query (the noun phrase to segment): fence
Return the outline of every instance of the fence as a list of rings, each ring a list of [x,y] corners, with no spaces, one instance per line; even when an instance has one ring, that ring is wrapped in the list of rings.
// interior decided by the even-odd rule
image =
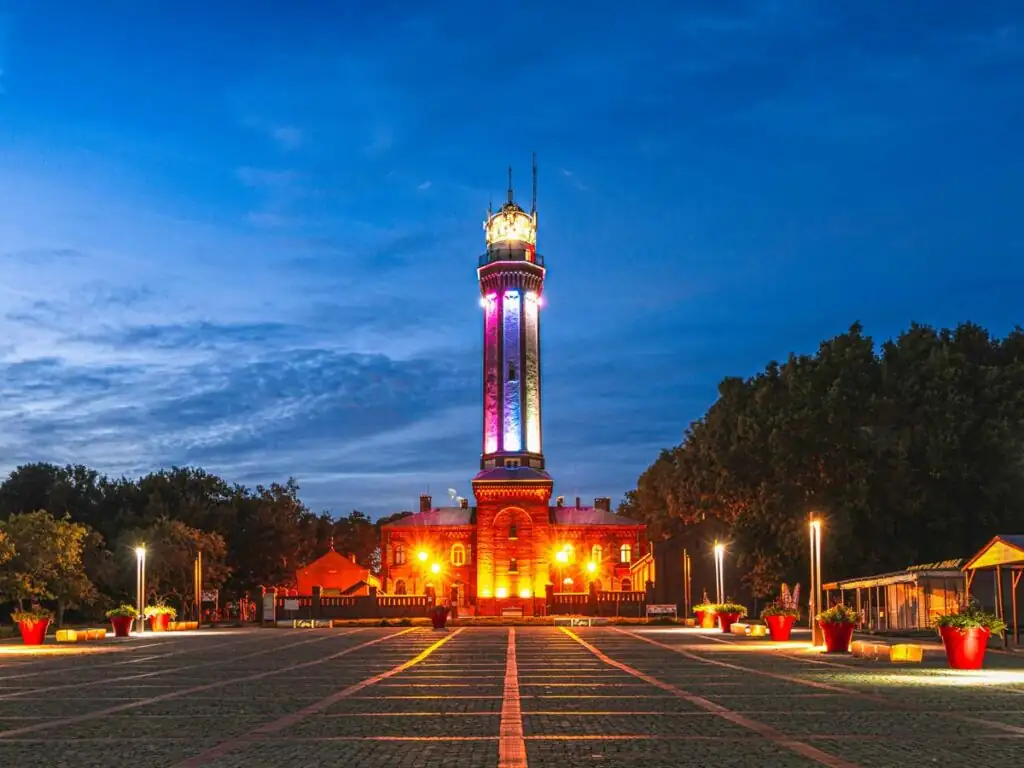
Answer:
[[[620,592],[597,590],[586,592],[569,593],[549,591],[547,597],[547,614],[552,615],[572,615],[610,617],[632,617],[641,618],[645,616],[648,596],[646,591],[634,591]]]
[[[276,618],[289,620],[391,618],[411,618],[428,616],[435,603],[435,598],[431,596],[392,596],[378,595],[375,589],[371,589],[371,595],[362,596],[322,597],[320,587],[314,587],[312,596],[276,596],[275,601]]]

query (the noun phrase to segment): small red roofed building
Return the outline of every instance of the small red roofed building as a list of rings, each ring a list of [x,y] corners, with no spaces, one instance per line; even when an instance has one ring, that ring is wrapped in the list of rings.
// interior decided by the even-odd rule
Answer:
[[[354,555],[346,557],[335,550],[332,542],[330,550],[312,563],[296,572],[296,592],[300,595],[312,595],[314,586],[320,586],[323,596],[365,596],[370,594],[370,587],[380,589],[382,581],[369,570],[359,565]]]
[[[565,505],[561,496],[551,505],[554,482],[546,470],[542,442],[541,399],[540,318],[546,272],[543,257],[537,252],[536,165],[532,212],[528,213],[514,202],[510,171],[507,202],[485,222],[487,252],[479,259],[477,270],[483,319],[483,422],[480,470],[471,483],[477,506],[459,497],[456,506],[434,507],[430,495],[421,495],[419,512],[382,526],[382,548],[386,592],[393,595],[420,595],[431,592],[479,615],[501,615],[510,609],[532,615],[540,611],[546,592],[643,591],[648,580],[653,581],[653,561],[646,551],[645,525],[611,512],[611,498],[595,498],[593,506]]]

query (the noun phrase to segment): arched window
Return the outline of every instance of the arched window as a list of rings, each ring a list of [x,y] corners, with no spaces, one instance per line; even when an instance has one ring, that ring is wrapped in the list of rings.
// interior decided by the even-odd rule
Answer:
[[[625,564],[626,563],[630,563],[632,558],[632,551],[630,545],[623,543],[620,548],[620,562]]]
[[[401,579],[398,579],[395,585],[395,595],[407,595],[406,585],[405,581]]]
[[[632,591],[632,586],[631,582],[629,578],[624,578],[621,583],[621,591],[626,592]]]
[[[592,546],[591,561],[599,565],[603,558],[603,549],[601,545],[596,544]]]
[[[393,555],[393,561],[395,565],[406,565],[406,555],[404,545],[398,544],[394,546]]]
[[[466,553],[464,545],[460,543],[454,543],[451,548],[450,558],[452,566],[464,566],[466,559]]]
[[[509,573],[518,573],[518,562],[516,558],[510,558],[508,568]]]
[[[509,532],[508,537],[510,540],[514,540],[518,538],[517,535],[517,526],[514,522],[509,527]]]

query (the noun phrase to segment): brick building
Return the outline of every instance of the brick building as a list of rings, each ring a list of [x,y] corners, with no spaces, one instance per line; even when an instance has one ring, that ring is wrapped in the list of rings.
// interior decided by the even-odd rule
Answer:
[[[646,546],[644,525],[612,513],[609,498],[596,498],[592,506],[565,505],[559,496],[552,505],[553,480],[546,470],[542,442],[541,399],[540,318],[546,272],[543,257],[537,252],[536,168],[532,211],[528,213],[514,202],[510,171],[507,202],[485,222],[487,250],[478,263],[484,338],[481,469],[472,481],[476,507],[463,500],[453,507],[433,507],[431,496],[421,496],[419,512],[382,527],[385,587],[389,594],[422,594],[431,591],[478,615],[497,615],[519,608],[527,615],[541,612],[546,591],[569,592],[642,590],[653,569]]]

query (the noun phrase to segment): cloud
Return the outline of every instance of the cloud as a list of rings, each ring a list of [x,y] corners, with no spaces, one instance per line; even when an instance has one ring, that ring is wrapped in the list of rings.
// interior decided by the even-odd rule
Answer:
[[[289,150],[293,150],[297,149],[303,144],[305,137],[302,130],[293,126],[281,126],[271,129],[271,135],[278,143],[282,149]]]
[[[430,189],[432,185],[432,181],[428,180],[417,185],[417,190],[424,191]]]
[[[569,182],[573,186],[578,190],[583,191],[589,191],[589,187],[579,181],[573,173],[565,168],[560,168],[560,172]]]

